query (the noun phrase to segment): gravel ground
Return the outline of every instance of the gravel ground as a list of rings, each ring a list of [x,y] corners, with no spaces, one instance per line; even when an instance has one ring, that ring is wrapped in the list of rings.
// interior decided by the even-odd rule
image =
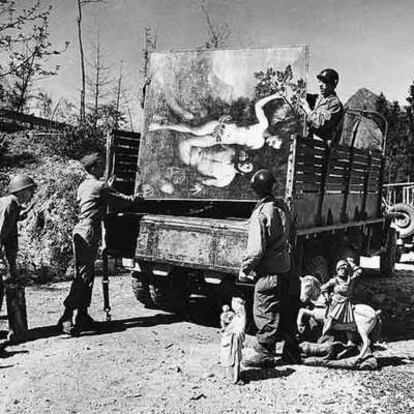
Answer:
[[[159,311],[145,309],[137,303],[131,292],[129,276],[119,276],[110,281],[113,322],[103,322],[98,333],[72,338],[58,336],[54,326],[62,309],[61,303],[70,286],[66,282],[43,287],[31,287],[26,289],[31,341],[7,348],[0,361],[0,413],[86,413],[264,413],[351,414],[414,413],[414,339],[410,338],[382,344],[376,352],[381,368],[375,372],[358,372],[306,366],[278,366],[274,369],[248,371],[244,373],[245,385],[231,385],[226,382],[218,362],[220,337],[217,327],[208,326],[208,305],[204,304],[197,306],[197,324],[183,321],[173,315]],[[98,320],[104,321],[100,280],[96,282],[91,314]],[[400,270],[400,277],[414,278],[414,266]],[[0,322],[0,331],[6,328],[4,316]],[[253,339],[249,336],[246,342],[251,343]]]

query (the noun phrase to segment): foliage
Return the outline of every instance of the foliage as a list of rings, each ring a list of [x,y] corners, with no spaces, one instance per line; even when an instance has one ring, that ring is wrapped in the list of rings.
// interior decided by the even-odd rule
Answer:
[[[293,107],[296,107],[297,102],[304,94],[306,85],[303,79],[299,79],[296,83],[293,80],[293,74],[291,65],[287,65],[284,71],[275,71],[271,66],[265,71],[260,71],[255,73],[255,77],[258,81],[258,82],[255,88],[255,96],[256,100],[274,93],[279,93],[289,99]]]
[[[408,96],[406,99],[410,106],[405,107],[407,114],[409,126],[409,137],[408,142],[409,140],[408,147],[409,145],[408,151],[410,159],[409,162],[409,181],[414,181],[414,80],[408,90]]]
[[[29,131],[12,134],[8,134],[4,144],[7,148],[7,152],[3,154],[2,163],[8,165],[17,165],[32,160],[40,159],[44,156],[55,156],[67,159],[79,159],[84,155],[93,152],[99,152],[104,153],[106,140],[104,130],[95,128],[90,124],[84,123],[83,125],[77,126],[70,126],[64,130],[58,132],[46,133],[35,131]]]
[[[78,124],[78,110],[76,106],[72,102],[65,98],[61,98],[55,105],[51,117],[55,121],[65,123],[72,126]]]
[[[50,66],[48,61],[51,56],[60,54],[68,47],[67,41],[63,50],[56,50],[49,40],[49,19],[52,7],[43,8],[42,3],[38,0],[29,8],[18,8],[14,0],[5,0],[0,3],[0,43],[3,47],[1,54],[2,61],[7,62],[5,66],[1,67],[1,79],[3,90],[4,107],[21,112],[25,110],[28,101],[31,97],[31,91],[36,80],[50,76],[56,75],[59,69],[58,65]]]
[[[376,104],[376,111],[384,116],[388,123],[387,143],[385,153],[385,172],[384,176],[387,182],[394,183],[408,181],[411,167],[410,163],[412,158],[409,140],[408,121],[406,110],[401,109],[397,101],[390,104],[382,92],[378,98]]]
[[[117,128],[121,128],[126,125],[126,116],[121,110],[117,109],[117,105],[116,102],[108,102],[110,103],[101,104],[97,109],[96,113],[92,113],[87,116],[87,122],[91,127],[95,127],[95,121],[96,125],[97,133],[110,129],[117,127]]]
[[[212,22],[208,9],[207,0],[200,0],[200,6],[205,18],[207,24],[208,32],[208,38],[205,43],[204,47],[208,49],[212,49],[222,47],[225,45],[231,33],[230,27],[228,23],[218,24]]]
[[[39,185],[33,201],[33,207],[26,220],[19,223],[19,252],[18,261],[21,273],[27,281],[44,282],[63,278],[72,260],[72,254],[71,233],[76,220],[75,196],[77,187],[84,173],[77,161],[68,161],[55,157],[43,157],[41,161],[36,162],[17,168],[2,168],[0,172],[0,185],[3,193],[7,184],[9,175],[22,173],[30,175]]]

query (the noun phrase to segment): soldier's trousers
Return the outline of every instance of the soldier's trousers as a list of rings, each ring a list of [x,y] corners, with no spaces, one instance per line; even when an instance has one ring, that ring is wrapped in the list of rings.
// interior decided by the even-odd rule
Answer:
[[[75,275],[69,294],[64,302],[65,307],[72,310],[78,309],[85,310],[90,306],[95,273],[95,261],[97,256],[98,244],[94,243],[89,244],[81,235],[75,233],[73,240],[73,244],[75,260]]]
[[[285,338],[286,334],[292,334],[291,319],[290,299],[288,290],[289,286],[288,274],[277,274],[273,275],[267,275],[260,277],[257,281],[255,286],[253,308],[253,314],[255,323],[258,330],[256,336],[259,343],[262,347],[273,352],[276,342]]]

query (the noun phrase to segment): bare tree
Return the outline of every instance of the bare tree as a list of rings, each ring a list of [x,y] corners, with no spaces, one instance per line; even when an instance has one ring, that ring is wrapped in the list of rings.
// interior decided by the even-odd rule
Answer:
[[[117,83],[116,92],[115,97],[116,95],[115,102],[115,113],[118,114],[120,113],[120,99],[122,91],[122,71],[123,61],[120,62],[119,70],[119,74]],[[115,129],[118,129],[119,125],[119,119],[118,115],[116,115],[115,120],[115,126],[114,124]]]
[[[224,46],[230,35],[231,31],[228,23],[217,24],[213,23],[208,10],[207,0],[200,0],[200,6],[205,18],[207,24],[208,34],[208,39],[205,44],[205,47],[209,49],[212,48],[218,48]]]
[[[51,7],[43,8],[40,1],[36,1],[33,6],[27,9],[16,6],[16,2],[11,0],[1,0],[0,5],[0,61],[5,62],[1,68],[0,78],[3,92],[3,105],[17,111],[23,111],[27,104],[33,84],[37,80],[56,74],[60,68],[58,65],[52,66],[47,63],[50,57],[62,53],[68,47],[68,41],[62,50],[55,50],[49,40],[49,30],[48,30]]]
[[[36,105],[39,112],[39,116],[43,117],[44,118],[51,119],[52,115],[52,103],[53,103],[52,99],[48,94],[48,93],[44,91],[40,91],[37,95],[36,97],[37,101],[37,105]]]
[[[85,97],[86,83],[85,66],[85,62],[83,49],[82,34],[82,28],[81,24],[82,20],[82,0],[77,0],[78,12],[77,24],[78,28],[78,37],[80,53],[81,73],[81,81],[80,104],[80,120],[82,123],[85,119],[86,112],[85,109]]]
[[[105,64],[105,58],[101,46],[99,33],[97,33],[97,37],[96,44],[92,45],[95,50],[95,55],[94,60],[91,65],[94,74],[90,77],[87,77],[87,83],[91,92],[92,103],[91,108],[93,120],[93,125],[96,126],[99,115],[99,107],[103,99],[108,96],[109,92],[108,88],[111,82],[109,76],[109,68]]]
[[[143,67],[141,71],[142,72],[144,77],[147,77],[148,74],[149,64],[150,53],[156,50],[158,37],[150,26],[146,26],[144,30],[145,41],[144,45],[143,54],[143,61],[144,59]]]
[[[105,0],[76,0],[77,4],[78,12],[77,22],[78,30],[78,37],[80,53],[81,77],[80,107],[80,121],[83,122],[85,121],[86,112],[85,105],[86,83],[85,60],[83,47],[82,32],[82,7],[83,5],[99,3],[101,4],[105,2]]]
[[[143,68],[141,69],[144,79],[144,83],[142,89],[140,105],[141,105],[141,108],[144,108],[144,104],[146,92],[146,90],[149,84],[150,80],[148,77],[150,54],[156,49],[158,37],[149,26],[146,26],[144,34],[145,36],[145,40],[143,52]]]

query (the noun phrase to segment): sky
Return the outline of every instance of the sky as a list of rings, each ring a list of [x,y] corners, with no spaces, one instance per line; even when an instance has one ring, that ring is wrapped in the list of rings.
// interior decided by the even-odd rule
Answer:
[[[360,87],[365,87],[376,93],[383,92],[389,100],[398,100],[404,105],[408,87],[414,79],[414,0],[208,0],[209,13],[213,22],[217,24],[227,23],[232,31],[225,47],[235,48],[270,47],[297,45],[309,45],[310,51],[308,91],[317,92],[316,75],[322,68],[333,67],[341,74],[337,92],[344,102]],[[122,62],[124,86],[130,97],[134,98],[133,116],[139,124],[141,117],[138,103],[142,80],[142,50],[144,46],[144,27],[149,25],[158,36],[157,49],[162,51],[192,49],[202,46],[207,38],[207,25],[200,8],[200,0],[106,0],[103,5],[85,5],[83,9],[83,29],[86,54],[90,55],[98,30],[105,55],[105,59],[115,78]],[[78,104],[80,83],[79,53],[76,22],[77,12],[76,0],[43,0],[53,5],[50,24],[51,40],[55,46],[63,45],[64,41],[71,41],[68,50],[54,61],[63,67],[57,76],[48,79],[40,86],[51,94],[55,100],[64,97]],[[30,4],[31,0],[19,0],[23,4]]]

